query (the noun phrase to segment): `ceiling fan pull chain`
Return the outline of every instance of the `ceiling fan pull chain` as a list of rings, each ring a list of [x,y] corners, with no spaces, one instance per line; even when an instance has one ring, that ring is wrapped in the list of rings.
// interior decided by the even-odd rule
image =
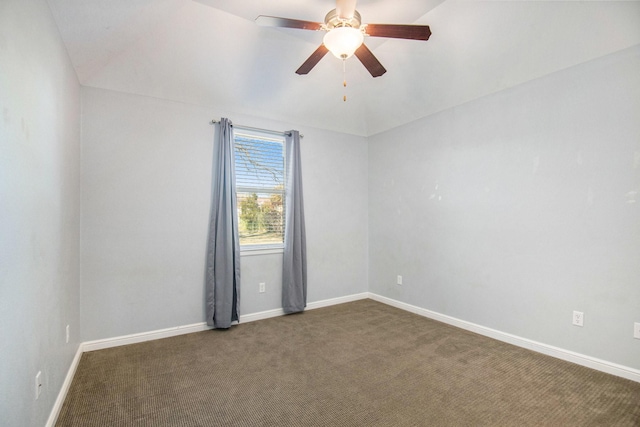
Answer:
[[[347,99],[346,94],[346,88],[347,84],[346,79],[346,58],[343,58],[343,87],[345,88],[344,91],[343,100],[345,103]]]

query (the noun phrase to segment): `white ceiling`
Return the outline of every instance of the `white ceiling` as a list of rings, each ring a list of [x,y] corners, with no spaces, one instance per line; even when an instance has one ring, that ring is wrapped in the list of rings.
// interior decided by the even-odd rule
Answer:
[[[347,60],[348,102],[342,102],[342,62],[328,55],[305,77],[293,73],[321,42],[323,32],[259,27],[252,21],[259,15],[273,15],[321,22],[327,12],[336,6],[332,0],[242,0],[48,0],[81,84],[89,86],[213,107],[232,118],[234,112],[310,126],[367,136],[392,128],[436,112],[635,45],[640,44],[640,1],[583,1],[359,0],[357,7],[365,23],[429,24],[433,34],[428,42],[368,38],[365,42],[388,71],[381,77],[373,79],[355,57]]]

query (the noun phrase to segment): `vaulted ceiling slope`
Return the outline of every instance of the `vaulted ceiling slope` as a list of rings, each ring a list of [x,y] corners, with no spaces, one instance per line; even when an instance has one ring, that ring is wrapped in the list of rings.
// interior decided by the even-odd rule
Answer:
[[[369,136],[442,110],[611,53],[640,44],[640,1],[559,1],[359,0],[357,7],[365,23],[429,24],[433,34],[428,42],[367,38],[366,44],[389,71],[375,80],[354,57],[347,61],[347,102],[343,102],[342,62],[328,54],[306,77],[293,73],[321,42],[324,33],[291,29],[260,27],[252,21],[259,15],[273,15],[321,22],[327,12],[336,6],[333,0],[250,0],[236,1],[212,0],[48,0],[63,39],[82,85],[212,107],[220,110],[251,115],[359,135]]]

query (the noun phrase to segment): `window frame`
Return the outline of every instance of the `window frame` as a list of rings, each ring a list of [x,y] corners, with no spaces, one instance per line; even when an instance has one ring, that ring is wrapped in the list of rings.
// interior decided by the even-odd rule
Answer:
[[[262,130],[237,126],[234,126],[233,133],[234,154],[237,162],[236,142],[236,137],[241,137],[264,141],[280,143],[282,146],[282,157],[283,187],[281,191],[267,190],[257,187],[239,185],[237,170],[235,179],[236,189],[236,200],[238,200],[238,205],[236,212],[238,224],[240,224],[240,194],[278,194],[282,196],[283,210],[283,221],[282,242],[278,243],[248,244],[240,244],[240,256],[247,256],[275,254],[280,254],[284,252],[284,227],[286,223],[286,202],[285,198],[286,192],[285,186],[286,174],[286,151],[285,134],[281,132]]]

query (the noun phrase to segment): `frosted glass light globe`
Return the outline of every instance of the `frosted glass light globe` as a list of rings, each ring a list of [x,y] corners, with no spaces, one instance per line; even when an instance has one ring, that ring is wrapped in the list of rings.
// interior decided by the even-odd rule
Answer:
[[[324,36],[323,43],[333,55],[340,59],[346,59],[352,56],[364,41],[364,34],[358,29],[350,27],[336,27],[331,30]]]

